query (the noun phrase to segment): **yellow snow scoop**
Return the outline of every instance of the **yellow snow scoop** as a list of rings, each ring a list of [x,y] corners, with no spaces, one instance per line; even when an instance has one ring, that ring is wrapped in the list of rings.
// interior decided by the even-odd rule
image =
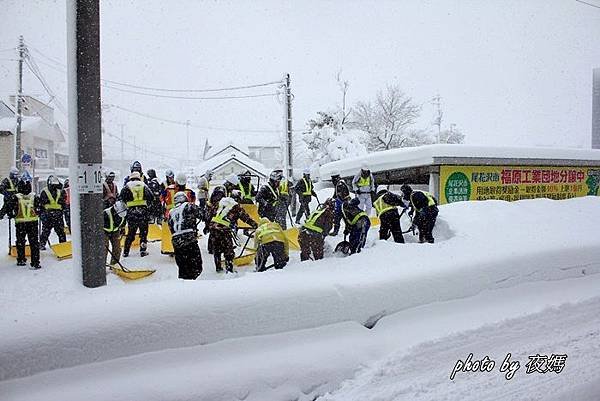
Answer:
[[[108,265],[111,271],[126,281],[129,280],[137,280],[149,276],[157,270],[130,270],[124,266],[119,262],[115,265]],[[106,247],[107,252],[113,257],[111,250]]]
[[[148,242],[154,242],[161,241],[162,237],[162,231],[161,227],[155,224],[149,224],[148,236],[147,237]],[[167,229],[168,231],[168,226]]]
[[[11,247],[10,256],[16,258],[17,256],[17,249],[16,245],[12,245]],[[25,256],[31,256],[31,251],[30,246],[28,243],[25,247]]]
[[[174,249],[172,243],[172,235],[170,230],[168,226],[168,223],[163,221],[162,225],[161,234],[161,254],[172,254],[174,253]]]
[[[371,227],[378,226],[380,225],[380,220],[379,218],[375,216],[370,216],[372,217],[369,217],[371,225]]]
[[[299,228],[297,227],[292,227],[285,230],[284,229],[284,234],[288,241],[289,248],[293,250],[300,250],[300,247],[298,239],[299,233]]]
[[[256,254],[254,251],[253,253],[249,253],[239,256],[235,257],[233,260],[234,265],[237,266],[245,266],[253,263],[255,259]]]
[[[59,260],[63,260],[72,258],[72,243],[71,241],[67,241],[62,243],[52,244],[50,246],[54,254]]]
[[[240,204],[240,205],[252,219],[253,220],[257,223],[259,222],[260,218],[258,214],[258,210],[257,205],[253,204]],[[237,227],[240,229],[244,229],[251,228],[249,225],[244,222],[240,220],[238,220],[238,222]]]

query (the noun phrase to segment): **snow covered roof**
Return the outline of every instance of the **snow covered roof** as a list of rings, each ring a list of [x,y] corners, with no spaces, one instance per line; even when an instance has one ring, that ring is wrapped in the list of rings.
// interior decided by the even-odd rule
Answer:
[[[249,158],[245,153],[238,150],[228,150],[227,152],[219,153],[213,157],[205,161],[194,169],[200,174],[204,174],[205,171],[210,170],[214,171],[224,165],[229,161],[234,160],[243,165],[255,173],[264,177],[269,176],[269,169],[260,163]]]
[[[435,144],[416,147],[395,149],[371,153],[364,156],[331,162],[320,167],[321,177],[329,177],[332,172],[337,172],[343,177],[353,176],[364,163],[374,172],[440,164],[475,164],[492,165],[500,163],[504,164],[535,165],[554,165],[563,164],[580,165],[585,164],[600,165],[600,150],[567,148],[533,147],[498,147],[443,144]]]
[[[34,137],[59,143],[61,142],[65,142],[65,137],[60,127],[56,124],[50,125],[40,117],[23,116],[22,123],[22,129],[23,135],[33,135]],[[10,132],[14,134],[16,131],[16,118],[0,118],[0,131],[5,132]]]

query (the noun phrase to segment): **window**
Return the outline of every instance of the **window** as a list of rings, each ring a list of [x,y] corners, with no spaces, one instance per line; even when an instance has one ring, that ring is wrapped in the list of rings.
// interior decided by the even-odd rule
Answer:
[[[45,149],[37,149],[36,147],[35,152],[35,157],[38,158],[47,159],[48,157],[47,150]]]

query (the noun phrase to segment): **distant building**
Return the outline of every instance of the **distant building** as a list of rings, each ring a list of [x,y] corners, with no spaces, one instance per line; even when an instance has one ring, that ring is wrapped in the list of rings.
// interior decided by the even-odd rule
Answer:
[[[45,181],[49,175],[58,175],[62,178],[67,178],[68,158],[66,148],[66,135],[54,120],[54,108],[30,96],[23,96],[23,103],[22,136],[21,140],[23,152],[32,156],[33,160],[31,171],[34,176],[34,184]],[[0,101],[0,176],[4,176],[11,167],[15,165],[16,113],[13,106]],[[13,104],[15,99],[11,97]]]
[[[255,160],[251,159],[247,153],[232,145],[228,145],[212,154],[201,164],[193,169],[195,174],[202,175],[208,170],[213,171],[213,180],[215,184],[221,184],[230,174],[240,174],[247,171],[256,176],[262,181],[266,179],[270,173],[270,169]]]
[[[600,68],[593,69],[593,88],[592,111],[592,149],[600,149]]]

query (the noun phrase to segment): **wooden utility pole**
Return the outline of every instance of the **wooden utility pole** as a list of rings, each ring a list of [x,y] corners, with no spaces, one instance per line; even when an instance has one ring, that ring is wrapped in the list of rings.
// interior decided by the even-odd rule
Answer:
[[[22,101],[23,91],[23,65],[25,53],[25,48],[22,34],[19,38],[18,51],[19,51],[18,70],[18,88],[16,100],[17,120],[15,143],[15,161],[17,169],[21,170],[21,158],[23,154],[22,143],[22,107],[23,99]]]
[[[81,273],[81,280],[84,286],[92,288],[106,285],[106,276],[103,225],[102,172],[102,152],[100,62],[100,17],[99,0],[67,0],[68,85],[69,91],[69,116],[70,168],[71,182],[76,183],[72,189],[73,253],[75,270]]]

